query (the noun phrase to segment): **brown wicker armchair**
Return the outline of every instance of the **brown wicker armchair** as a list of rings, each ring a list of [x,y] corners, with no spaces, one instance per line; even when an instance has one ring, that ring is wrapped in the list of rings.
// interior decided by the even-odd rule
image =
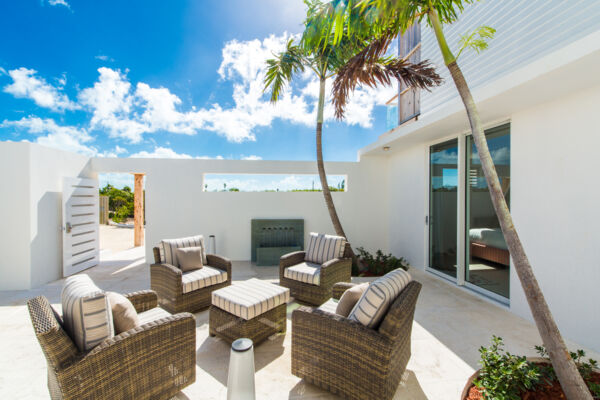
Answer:
[[[418,282],[412,281],[407,285],[393,302],[378,329],[370,329],[355,321],[314,308],[302,307],[292,312],[292,373],[308,382],[349,399],[392,399],[411,355],[411,333],[416,302],[421,286]],[[348,289],[352,284],[335,284],[334,293],[336,298],[340,297],[344,290]]]
[[[185,313],[165,317],[132,329],[106,340],[88,352],[80,352],[63,328],[61,319],[44,296],[39,296],[27,302],[34,330],[47,361],[48,379],[48,388],[52,399],[166,399],[170,398],[195,381],[196,356],[195,349],[195,319],[193,315]],[[157,295],[151,291],[143,291],[126,295],[139,313],[157,307]]]
[[[332,297],[332,289],[334,284],[338,282],[350,282],[351,278],[352,260],[349,255],[350,245],[347,242],[344,253],[344,258],[336,258],[328,261],[321,265],[320,272],[320,280],[319,285],[315,285],[284,277],[285,269],[304,262],[305,258],[305,251],[299,251],[287,254],[280,258],[280,266],[279,271],[280,285],[290,289],[290,295],[297,300],[313,305],[321,305]]]
[[[227,272],[227,280],[224,282],[205,287],[187,293],[183,293],[182,270],[172,265],[161,263],[160,251],[158,247],[154,247],[153,251],[155,263],[150,266],[151,284],[151,289],[157,292],[160,306],[171,313],[189,312],[193,313],[211,306],[211,293],[215,290],[222,288],[231,284],[232,278],[232,266],[231,261],[223,257],[211,254],[207,254],[207,260],[210,267],[216,268]]]

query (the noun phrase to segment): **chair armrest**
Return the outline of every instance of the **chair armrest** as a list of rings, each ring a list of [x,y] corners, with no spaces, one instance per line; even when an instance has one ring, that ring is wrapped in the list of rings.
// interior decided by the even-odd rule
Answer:
[[[151,284],[151,288],[161,294],[165,290],[172,293],[182,293],[183,288],[182,279],[182,271],[178,268],[170,264],[153,264],[150,266]]]
[[[210,254],[206,254],[207,260],[209,266],[217,268],[227,272],[228,280],[231,284],[232,274],[232,265],[231,261],[227,258],[218,255]]]
[[[151,290],[136,291],[138,292],[129,293],[124,295],[128,299],[129,299],[138,313],[146,311],[151,309],[157,307],[158,303],[158,297],[155,291]]]
[[[339,300],[342,296],[345,291],[357,285],[356,283],[344,282],[338,282],[333,285],[333,295],[332,297]]]
[[[385,369],[386,361],[390,359],[392,343],[388,338],[377,331],[366,327],[359,322],[315,308],[302,306],[292,312],[292,347],[311,344],[303,350],[312,353],[316,357],[329,357],[340,360],[335,362],[343,363],[345,359],[351,364],[356,362],[357,355],[361,355],[365,368],[373,368],[377,370]],[[314,338],[321,338],[319,341]]]
[[[295,251],[297,252],[292,252],[284,255],[280,257],[279,272],[280,270],[280,279],[283,278],[285,268],[293,266],[303,262],[305,258],[305,251]]]
[[[86,354],[77,362],[71,365],[67,369],[59,372],[67,378],[84,380],[78,385],[82,395],[99,398],[108,393],[115,393],[114,388],[128,387],[129,393],[139,395],[154,390],[160,390],[161,385],[174,385],[182,388],[195,381],[196,355],[195,351],[196,337],[194,316],[189,313],[181,313],[157,320],[132,329],[106,340]],[[153,376],[152,386],[149,390],[147,379]],[[159,396],[161,391],[154,393],[154,397]]]
[[[336,258],[326,262],[321,265],[320,278],[320,285],[322,286],[326,285],[330,287],[339,282],[349,282],[351,278],[351,270],[352,260],[349,258]]]

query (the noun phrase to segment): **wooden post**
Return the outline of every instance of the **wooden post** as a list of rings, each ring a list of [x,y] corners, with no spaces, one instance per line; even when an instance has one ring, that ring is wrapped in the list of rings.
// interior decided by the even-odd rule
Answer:
[[[134,187],[134,247],[142,246],[144,243],[144,205],[143,184],[144,174],[140,173],[134,173],[135,180]]]

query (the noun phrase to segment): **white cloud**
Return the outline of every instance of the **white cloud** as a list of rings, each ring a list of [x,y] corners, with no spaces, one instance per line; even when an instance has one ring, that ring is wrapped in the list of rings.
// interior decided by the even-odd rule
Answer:
[[[133,96],[129,93],[131,85],[124,75],[118,70],[114,70],[104,67],[97,69],[100,74],[99,80],[95,83],[93,87],[82,90],[79,94],[79,102],[93,112],[90,124],[93,129],[103,129],[107,131],[110,137],[119,137],[128,139],[132,143],[139,143],[142,139],[142,134],[148,130],[147,126],[133,119],[131,113],[133,109]]]
[[[87,156],[94,156],[98,153],[96,148],[83,144],[94,140],[85,130],[75,127],[58,125],[53,119],[43,119],[33,116],[29,116],[17,121],[3,121],[0,125],[1,128],[14,128],[17,130],[22,130],[32,134],[39,135],[46,134],[46,136],[38,136],[35,142],[42,145],[55,148],[66,151],[75,152]]]
[[[84,108],[92,114],[88,129],[106,132],[109,137],[124,139],[131,143],[140,143],[144,138],[144,134],[162,131],[179,134],[194,135],[203,130],[214,132],[225,137],[230,142],[254,141],[256,128],[269,126],[276,120],[313,127],[315,123],[318,82],[309,69],[283,91],[281,99],[275,104],[269,103],[268,94],[263,94],[263,83],[266,67],[266,60],[284,49],[287,41],[295,35],[285,33],[279,36],[271,35],[261,40],[240,41],[234,40],[226,43],[222,50],[222,62],[217,72],[221,79],[232,83],[232,107],[216,103],[202,109],[191,104],[189,110],[183,110],[183,101],[166,87],[152,87],[144,82],[137,82],[134,87],[127,76],[127,71],[102,67],[98,69],[99,77],[93,86],[81,90],[78,95],[79,104],[73,103],[60,91],[66,82],[64,75],[57,89],[36,76],[36,71],[22,68],[8,72],[15,82],[3,89],[18,97],[29,97],[38,104],[56,110]],[[372,113],[375,106],[384,104],[395,92],[395,87],[384,89],[358,88],[348,104],[345,123],[367,128],[372,126]],[[334,121],[334,110],[328,98],[324,113],[325,121]],[[326,88],[329,94],[331,80]]]
[[[173,150],[169,148],[161,147],[155,147],[154,151],[150,152],[146,151],[142,151],[131,155],[131,158],[164,158],[185,159],[190,159],[194,158],[190,155],[182,153],[177,153]]]
[[[103,54],[98,54],[100,55],[95,56],[95,59],[105,62],[114,62],[115,60],[111,57],[107,55]]]
[[[255,155],[250,155],[248,156],[242,156],[241,159],[244,160],[262,160],[262,157]]]
[[[126,149],[116,145],[114,149],[110,150],[105,150],[104,152],[100,153],[97,155],[98,157],[113,158],[117,158],[119,155],[127,153]]]
[[[65,0],[48,0],[48,4],[52,6],[58,6],[56,5],[64,6],[70,9],[70,4]]]
[[[62,87],[57,88],[49,84],[42,78],[36,77],[37,71],[23,67],[7,72],[14,82],[4,87],[4,92],[11,94],[16,97],[21,98],[28,98],[32,100],[39,106],[48,108],[54,111],[74,110],[80,108],[77,104],[71,101],[65,94],[61,92]],[[59,83],[66,82],[64,76],[59,79]]]

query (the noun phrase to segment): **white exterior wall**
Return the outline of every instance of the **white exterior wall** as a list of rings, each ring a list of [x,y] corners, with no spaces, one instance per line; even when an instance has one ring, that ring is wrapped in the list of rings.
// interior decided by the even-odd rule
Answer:
[[[597,110],[600,99],[600,85],[589,89],[505,116],[511,122],[511,209],[514,220],[538,280],[561,331],[568,338],[596,351],[600,351],[596,333],[600,330],[600,310],[597,305],[598,289],[600,285],[600,210],[598,203],[600,188],[597,184],[600,155],[596,154],[600,144],[600,115]],[[415,268],[424,268],[427,264],[428,229],[423,220],[427,214],[429,177],[428,160],[430,142],[409,145],[388,157],[390,197],[390,249],[393,253],[407,257]],[[532,321],[529,308],[515,270],[511,267],[510,296],[510,310]],[[465,131],[439,132],[437,141],[462,135]]]
[[[451,25],[444,27],[444,33],[452,50],[458,49],[459,38],[484,24],[496,29],[495,37],[489,41],[489,49],[477,55],[473,50],[465,50],[459,59],[459,64],[471,89],[475,89],[518,69],[600,29],[600,1],[594,0],[483,0],[466,6],[458,21]],[[421,90],[421,115],[426,114],[459,96],[444,63],[431,27],[422,22],[422,39],[421,60],[427,59],[437,66],[437,70],[446,83],[430,92]]]
[[[29,145],[30,157],[30,187],[29,191],[30,223],[29,235],[30,251],[30,286],[34,287],[62,278],[62,189],[64,177],[96,177],[89,169],[89,158],[72,153],[53,149],[37,145]]]
[[[595,350],[599,351],[598,334],[600,330],[600,309],[598,305],[598,293],[600,285],[600,219],[598,173],[600,166],[600,115],[597,108],[600,103],[600,85],[568,97],[560,99],[512,115],[511,160],[512,210],[516,226],[534,269],[537,278],[558,324],[564,334],[578,342]],[[511,309],[517,314],[529,318],[529,309],[515,272],[511,273]]]
[[[94,172],[135,172],[146,173],[146,256],[148,261],[153,260],[152,249],[161,239],[197,234],[202,234],[207,237],[212,234],[216,235],[218,253],[234,260],[250,260],[251,218],[303,218],[305,222],[305,235],[312,231],[335,234],[321,192],[203,192],[203,175],[208,173],[289,174],[317,174],[316,162],[209,160],[106,159],[96,158],[92,162]],[[387,193],[385,159],[365,157],[362,162],[326,163],[326,172],[331,175],[347,175],[347,192],[334,192],[332,195],[345,232],[354,247],[362,246],[372,251],[379,249],[386,251],[388,247]]]
[[[29,232],[31,217],[29,211],[29,156],[28,145],[24,143],[0,143],[0,171],[2,175],[2,186],[0,190],[0,219],[2,223],[0,230],[0,290],[19,289],[25,289],[30,287],[30,273]]]
[[[62,277],[62,178],[66,176],[81,176],[92,177],[93,173],[87,169],[89,158],[29,143],[0,142],[0,169],[3,175],[3,188],[0,200],[0,217],[3,222],[3,228],[0,232],[0,252],[3,256],[0,260],[0,290],[28,289]]]

